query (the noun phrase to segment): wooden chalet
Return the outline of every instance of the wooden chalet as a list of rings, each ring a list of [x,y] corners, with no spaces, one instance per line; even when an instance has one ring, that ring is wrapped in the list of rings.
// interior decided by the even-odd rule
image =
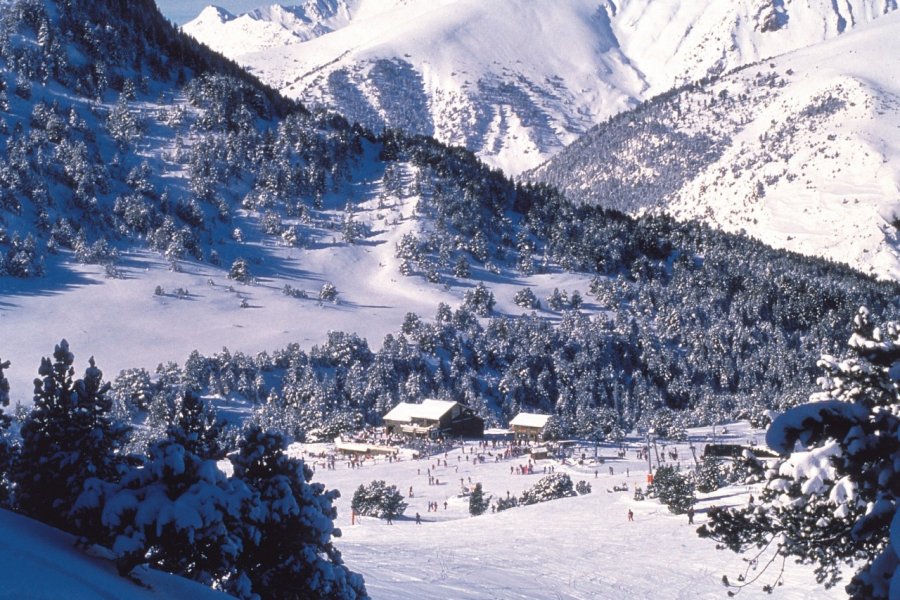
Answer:
[[[436,438],[443,436],[472,437],[482,437],[484,432],[484,421],[469,408],[457,402],[426,399],[421,404],[401,403],[383,416],[383,424],[390,433],[400,433],[412,436]]]

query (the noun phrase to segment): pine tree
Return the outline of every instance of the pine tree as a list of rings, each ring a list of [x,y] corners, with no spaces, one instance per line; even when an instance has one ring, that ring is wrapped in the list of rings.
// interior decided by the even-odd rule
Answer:
[[[575,496],[577,495],[572,481],[569,475],[565,473],[554,473],[544,477],[540,480],[530,489],[525,491],[520,500],[521,504],[528,505],[561,498]]]
[[[3,413],[3,408],[8,407],[10,402],[10,386],[8,381],[5,377],[3,371],[9,368],[11,362],[0,359],[0,506],[6,507],[10,505],[12,488],[11,472],[18,455],[18,448],[9,431],[9,427],[12,421],[11,417]]]
[[[240,256],[234,261],[228,274],[228,278],[242,283],[249,284],[253,282],[254,278],[251,274],[248,261]]]
[[[703,493],[709,493],[721,488],[727,484],[727,475],[726,468],[721,459],[714,456],[706,456],[694,476],[697,490]]]
[[[408,506],[403,497],[395,485],[388,486],[383,480],[374,480],[367,486],[360,485],[354,494],[351,503],[351,509],[360,515],[377,517],[391,520],[395,517],[403,514]]]
[[[121,461],[116,452],[124,442],[128,429],[111,419],[112,401],[107,396],[110,384],[102,382],[102,373],[91,358],[83,379],[73,380],[74,370],[72,366],[74,358],[65,339],[55,348],[53,359],[43,358],[39,372],[42,378],[35,380],[35,391],[32,409],[21,428],[22,444],[21,455],[14,473],[14,480],[17,487],[17,505],[22,512],[51,525],[92,538],[96,533],[90,525],[94,520],[87,514],[76,515],[73,510],[88,481],[92,479],[113,482],[118,479]]]
[[[757,548],[757,562],[767,549],[773,553],[768,565],[794,557],[801,562],[815,565],[816,579],[827,587],[837,584],[846,565],[861,565],[845,589],[853,599],[879,599],[900,597],[900,576],[897,571],[900,542],[900,513],[896,512],[900,474],[900,421],[896,408],[900,403],[900,324],[891,322],[879,328],[871,324],[868,311],[863,307],[855,317],[849,345],[852,357],[842,360],[826,355],[819,362],[826,375],[820,379],[824,391],[812,395],[809,403],[793,407],[774,420],[767,433],[767,444],[783,456],[767,472],[767,482],[756,505],[712,512],[708,524],[700,528],[699,535],[713,538],[737,553]],[[748,582],[743,574],[735,587],[743,587],[758,579],[762,572]]]
[[[313,472],[304,463],[285,454],[287,444],[284,436],[253,426],[245,432],[236,455],[232,459],[235,477],[256,491],[255,501],[244,526],[243,549],[237,560],[234,591],[246,595],[247,587],[241,582],[247,582],[252,593],[268,599],[297,599],[315,598],[339,600],[353,600],[367,597],[362,577],[345,567],[339,552],[332,544],[332,538],[340,536],[341,531],[333,526],[336,513],[333,503],[340,493],[335,490],[326,491],[322,484],[311,482]]]
[[[480,482],[476,483],[475,487],[469,498],[469,511],[471,516],[479,516],[485,512],[489,505],[489,500],[484,497],[482,485]]]
[[[187,391],[177,404],[173,423],[168,427],[167,434],[169,438],[179,440],[186,450],[195,454],[202,459],[212,459],[219,460],[224,458],[227,449],[221,437],[224,428],[223,423],[218,420],[212,407],[193,392]]]
[[[187,577],[208,585],[221,584],[233,574],[236,560],[242,548],[242,523],[253,498],[253,491],[238,479],[228,479],[217,465],[215,446],[205,420],[196,416],[206,411],[195,411],[195,401],[186,396],[176,422],[168,428],[166,438],[150,445],[149,455],[144,462],[124,475],[117,487],[103,495],[102,523],[112,534],[112,545],[121,574],[129,574],[136,565],[144,564]]]
[[[469,264],[467,259],[462,255],[460,255],[457,260],[454,266],[454,276],[458,278],[470,278],[471,274]]]
[[[674,467],[666,465],[659,467],[654,475],[652,484],[648,485],[648,495],[657,499],[668,507],[670,511],[676,514],[684,514],[696,501],[694,494],[694,484],[684,475],[678,472]]]

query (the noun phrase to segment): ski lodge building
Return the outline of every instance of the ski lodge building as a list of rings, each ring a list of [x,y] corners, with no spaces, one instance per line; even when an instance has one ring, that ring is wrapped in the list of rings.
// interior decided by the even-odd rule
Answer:
[[[509,423],[510,427],[517,437],[524,439],[539,441],[543,439],[544,435],[544,429],[551,416],[532,413],[527,413],[521,412],[514,417]]]
[[[457,402],[426,399],[421,404],[401,403],[383,416],[384,427],[391,433],[400,433],[411,436],[436,438],[443,436],[474,437],[483,437],[484,429],[484,421],[469,408]]]

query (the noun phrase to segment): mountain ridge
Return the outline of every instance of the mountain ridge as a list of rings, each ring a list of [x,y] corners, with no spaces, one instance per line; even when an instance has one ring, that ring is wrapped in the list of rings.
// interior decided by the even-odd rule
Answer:
[[[313,106],[328,106],[376,131],[391,127],[438,137],[443,142],[469,148],[490,164],[513,175],[543,162],[597,123],[665,90],[783,52],[829,39],[896,9],[894,0],[815,1],[801,5],[776,2],[714,3],[710,5],[685,0],[604,2],[574,0],[536,5],[518,0],[503,0],[486,5],[468,0],[389,2],[359,0],[345,4],[349,20],[340,27],[307,41],[270,46],[267,36],[228,25],[201,29],[189,22],[183,30],[242,64],[287,95]],[[266,50],[259,50],[259,39],[266,39]],[[557,40],[557,31],[567,31],[564,40]]]
[[[838,260],[883,278],[900,279],[900,245],[896,223],[900,210],[900,102],[899,72],[882,55],[900,28],[896,12],[833,40],[734,71],[726,76],[669,92],[601,125],[525,177],[555,184],[575,201],[601,204],[634,214],[649,211],[666,212],[682,219],[702,219],[726,230],[747,233],[775,246]]]

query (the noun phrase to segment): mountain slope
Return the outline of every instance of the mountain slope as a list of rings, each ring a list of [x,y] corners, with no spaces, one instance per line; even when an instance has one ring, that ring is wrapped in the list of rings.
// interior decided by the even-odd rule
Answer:
[[[4,276],[0,324],[14,347],[0,348],[0,357],[11,360],[12,398],[27,404],[39,359],[65,337],[77,353],[91,353],[110,376],[135,366],[163,374],[195,349],[207,356],[227,346],[246,362],[262,351],[342,342],[341,331],[384,344],[390,362],[398,344],[416,357],[388,377],[359,364],[356,378],[337,377],[328,368],[311,376],[319,387],[301,397],[330,407],[311,416],[298,435],[338,408],[362,420],[377,422],[380,406],[424,394],[467,399],[500,423],[524,405],[564,414],[572,431],[597,410],[629,425],[661,408],[696,408],[704,420],[723,407],[740,414],[769,408],[810,384],[813,357],[845,336],[843,328],[861,303],[878,312],[890,310],[895,288],[819,262],[773,251],[748,240],[662,219],[634,219],[605,210],[575,206],[547,187],[517,185],[461,149],[391,131],[375,137],[334,114],[303,111],[171,27],[153,10],[152,3],[37,4],[23,0],[0,14],[6,36],[0,44],[0,182],[0,275]],[[218,377],[196,384],[228,397],[240,382],[238,399],[254,404],[289,387],[263,358],[252,376],[245,367],[227,386]],[[578,335],[588,352],[549,354]],[[503,336],[515,336],[508,350],[489,349]],[[776,368],[764,362],[769,355],[782,357]],[[572,366],[573,356],[598,363]]]
[[[840,261],[883,278],[900,278],[898,234],[900,203],[900,68],[884,54],[900,32],[900,15],[893,14],[835,40],[751,66],[711,82],[675,90],[599,126],[527,177],[556,185],[574,200],[614,207],[627,212],[664,211],[682,219],[698,218],[731,231],[745,232],[775,246]]]
[[[500,0],[489,3],[466,0],[431,1],[335,0],[326,12],[313,2],[292,10],[320,26],[321,33],[312,38],[307,20],[298,26],[276,16],[266,20],[259,11],[241,17],[217,16],[208,9],[183,30],[245,66],[287,95],[311,105],[326,105],[375,130],[390,127],[433,136],[449,144],[465,146],[493,165],[513,174],[540,163],[598,122],[672,86],[722,72],[759,59],[834,37],[896,8],[895,0],[819,0],[791,3],[756,1],[703,3],[687,0],[626,0],[622,2],[579,0],[537,3],[520,0]],[[285,10],[274,7],[268,11],[280,14]]]

